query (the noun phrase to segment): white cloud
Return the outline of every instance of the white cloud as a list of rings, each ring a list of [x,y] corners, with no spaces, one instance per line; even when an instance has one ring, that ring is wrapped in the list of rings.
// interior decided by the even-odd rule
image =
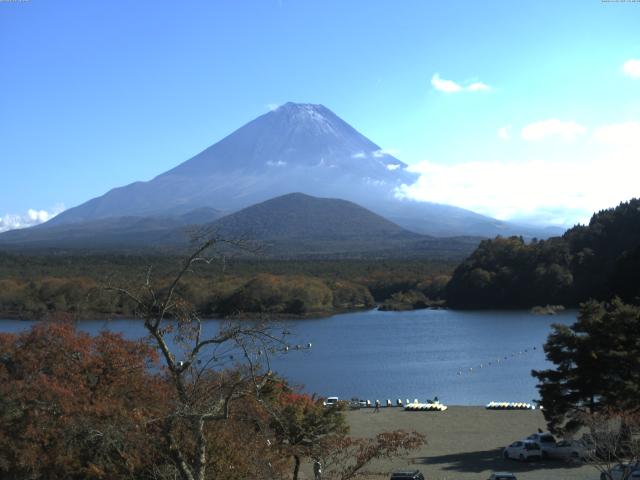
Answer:
[[[276,161],[267,161],[266,164],[268,166],[274,166],[279,167],[288,165],[287,164],[287,162],[280,160]]]
[[[432,77],[431,84],[436,90],[448,93],[456,93],[464,91],[474,92],[479,91],[489,91],[493,89],[490,86],[481,82],[474,82],[467,86],[464,86],[452,80],[448,80],[441,78],[439,74],[435,73]]]
[[[484,83],[480,82],[475,82],[466,87],[466,90],[471,91],[490,91],[491,87],[488,85]]]
[[[586,133],[586,128],[574,121],[563,121],[556,119],[550,119],[533,123],[522,128],[521,132],[521,136],[524,140],[531,141],[539,141],[549,137],[559,137],[566,141],[571,141],[578,136]]]
[[[622,69],[625,74],[630,77],[634,79],[640,79],[640,60],[636,59],[630,59],[624,63]]]
[[[497,131],[497,136],[502,140],[506,141],[510,140],[511,136],[510,132],[511,128],[511,125],[505,125],[507,126],[500,127]]]
[[[636,147],[640,148],[640,122],[632,121],[628,122],[606,125],[596,128],[593,133],[593,138],[596,142],[604,144],[622,147]]]
[[[387,164],[386,167],[388,170],[393,171],[401,167],[401,165],[399,164]]]
[[[420,174],[419,179],[412,185],[404,185],[396,190],[397,197],[455,205],[499,219],[522,221],[544,225],[554,225],[569,226],[579,222],[586,222],[594,211],[615,206],[638,195],[638,179],[640,175],[640,165],[633,151],[613,155],[611,151],[589,160],[555,161],[545,160],[522,162],[488,161],[475,161],[452,165],[442,165],[427,161],[410,166],[409,170]]]
[[[372,155],[376,158],[382,158],[386,156],[395,156],[399,154],[399,150],[397,149],[391,148],[389,149],[380,149],[372,152]]]
[[[454,81],[441,79],[438,73],[437,73],[432,76],[431,83],[433,87],[437,90],[442,91],[446,93],[454,93],[462,91],[462,87]]]
[[[274,103],[270,103],[266,105],[266,106],[268,110],[273,111],[277,110],[281,105],[282,104]]]
[[[51,211],[30,209],[24,214],[5,214],[4,216],[0,216],[0,232],[30,227],[47,221],[64,211],[64,206],[60,205],[56,205]]]

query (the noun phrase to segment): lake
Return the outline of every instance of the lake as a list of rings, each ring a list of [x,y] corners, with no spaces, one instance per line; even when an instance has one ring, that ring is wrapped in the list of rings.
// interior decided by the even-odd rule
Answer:
[[[542,346],[551,330],[551,323],[572,324],[575,320],[576,311],[566,311],[554,316],[538,316],[525,311],[478,311],[422,310],[403,312],[371,311],[343,314],[327,318],[284,321],[280,324],[291,333],[288,343],[305,345],[311,341],[312,349],[291,350],[272,359],[272,369],[288,378],[290,382],[304,386],[305,391],[348,399],[354,397],[376,400],[417,398],[422,401],[437,396],[443,403],[455,405],[483,405],[493,400],[529,402],[539,397],[530,370],[547,368],[550,364],[546,362]],[[105,329],[122,332],[128,338],[140,338],[145,332],[141,322],[133,320],[78,321],[79,329],[92,333]],[[32,322],[0,319],[0,331],[13,332],[28,328]],[[215,329],[220,323],[216,320],[208,320],[208,328]]]

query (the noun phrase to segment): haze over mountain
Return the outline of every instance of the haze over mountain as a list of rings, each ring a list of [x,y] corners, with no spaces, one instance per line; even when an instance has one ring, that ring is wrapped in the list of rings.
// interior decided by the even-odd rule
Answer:
[[[460,260],[470,253],[480,241],[480,237],[437,238],[411,232],[368,210],[351,202],[338,199],[318,198],[299,193],[291,193],[252,206],[203,225],[200,217],[195,217],[200,225],[191,225],[192,213],[176,217],[115,217],[44,227],[12,231],[0,236],[0,248],[11,250],[41,250],[50,248],[71,250],[132,251],[154,250],[158,252],[174,252],[188,249],[192,240],[191,235],[205,232],[225,239],[248,240],[247,250],[231,248],[224,244],[219,247],[230,254],[244,256],[253,254],[253,247],[258,247],[260,255],[281,258],[367,258],[418,257],[443,258]]]
[[[345,199],[359,204],[413,231],[439,236],[466,235],[489,236],[515,234],[546,237],[553,232],[506,223],[452,206],[398,199],[395,195],[397,186],[413,183],[417,177],[407,170],[407,165],[384,151],[322,105],[288,103],[257,118],[187,161],[147,182],[138,182],[114,189],[77,207],[69,209],[44,225],[51,226],[90,221],[112,217],[181,215],[206,206],[228,213],[277,196],[297,191],[316,196]]]

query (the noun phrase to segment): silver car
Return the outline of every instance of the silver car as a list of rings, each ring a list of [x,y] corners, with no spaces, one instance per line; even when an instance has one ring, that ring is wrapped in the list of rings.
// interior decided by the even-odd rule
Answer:
[[[549,451],[556,445],[556,441],[552,434],[548,433],[541,432],[530,435],[525,439],[527,440],[535,442],[539,444],[542,452],[542,458],[547,458],[549,455]]]
[[[522,441],[518,441],[513,443],[504,449],[503,456],[506,459],[517,459],[521,461],[526,461],[532,459],[540,459],[542,456],[541,448],[536,442],[526,440]]]
[[[565,460],[573,459],[586,460],[593,457],[594,453],[593,448],[578,440],[563,440],[558,442],[553,446],[547,448],[546,453],[543,449],[543,454],[546,454],[550,458]]]

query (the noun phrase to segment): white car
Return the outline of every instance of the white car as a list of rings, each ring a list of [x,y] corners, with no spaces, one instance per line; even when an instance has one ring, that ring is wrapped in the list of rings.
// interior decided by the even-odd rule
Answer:
[[[546,458],[550,456],[548,452],[556,446],[556,441],[552,434],[542,432],[544,433],[535,433],[527,437],[526,440],[536,442],[540,446],[542,453],[542,458]]]
[[[328,407],[337,406],[338,404],[339,398],[337,397],[327,397],[325,401],[323,402],[324,406]]]
[[[524,461],[532,459],[540,459],[542,456],[542,452],[539,444],[532,441],[525,440],[521,441],[516,441],[504,449],[503,456],[506,459],[517,459],[521,461]]]
[[[565,460],[574,459],[586,460],[593,457],[594,453],[593,448],[589,447],[582,442],[577,440],[563,440],[556,443],[554,447],[550,447],[545,451],[543,448],[543,456],[546,454],[549,458]]]

